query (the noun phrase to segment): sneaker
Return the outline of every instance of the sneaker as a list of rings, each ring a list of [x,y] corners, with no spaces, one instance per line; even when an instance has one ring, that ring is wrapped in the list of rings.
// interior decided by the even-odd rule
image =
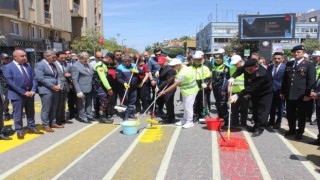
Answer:
[[[178,121],[180,122],[176,122],[175,125],[180,126],[184,125],[186,123],[182,121]]]
[[[192,122],[187,122],[182,126],[185,130],[186,129],[190,128],[194,126],[194,123]]]

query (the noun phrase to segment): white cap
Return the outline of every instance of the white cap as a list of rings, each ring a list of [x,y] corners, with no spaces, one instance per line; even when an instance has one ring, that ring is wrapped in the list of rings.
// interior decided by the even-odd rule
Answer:
[[[223,48],[219,48],[217,53],[225,53],[225,50]]]
[[[194,54],[192,57],[194,58],[192,59],[202,59],[202,55],[198,54]]]
[[[182,64],[182,61],[181,60],[177,58],[173,58],[168,64],[169,66],[173,66],[177,65]]]
[[[305,58],[309,58],[309,56],[306,52],[303,56]]]
[[[96,58],[93,56],[92,56],[88,59],[93,60]]]
[[[201,51],[197,51],[196,50],[195,55],[203,56],[205,54]]]
[[[242,60],[241,56],[237,55],[233,55],[231,58],[231,60],[230,64],[234,65],[238,63],[238,62]]]
[[[313,52],[312,55],[312,56],[316,57],[320,56],[320,51],[318,50],[317,50]]]
[[[72,52],[71,56],[77,56],[77,54],[73,53]]]

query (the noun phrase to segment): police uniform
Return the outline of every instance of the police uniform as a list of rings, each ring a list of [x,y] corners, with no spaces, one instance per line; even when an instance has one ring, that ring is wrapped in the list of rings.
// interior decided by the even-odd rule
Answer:
[[[272,77],[262,65],[258,64],[256,59],[249,59],[245,64],[244,68],[248,67],[257,66],[258,69],[254,72],[250,74],[246,71],[244,73],[244,79],[245,89],[238,94],[239,97],[243,97],[247,95],[251,96],[252,106],[252,113],[254,122],[254,126],[252,130],[254,132],[252,135],[253,137],[261,135],[267,122],[271,106],[271,101],[273,94],[273,88]]]
[[[306,61],[303,57],[302,59],[298,59],[288,62],[285,71],[284,78],[282,84],[281,93],[285,96],[286,100],[286,105],[287,117],[289,125],[289,131],[284,134],[287,135],[293,135],[297,133],[296,139],[302,139],[302,135],[304,132],[306,120],[306,102],[304,101],[304,97],[308,97],[310,95],[311,89],[315,81],[316,76],[315,69],[314,65],[310,62]],[[292,49],[292,53],[298,50],[305,50],[304,46],[300,45],[296,46]],[[298,115],[298,129],[296,132],[296,121]]]
[[[213,92],[215,99],[215,105],[218,113],[218,117],[223,119],[225,120],[225,124],[223,125],[227,125],[228,121],[228,109],[227,105],[228,95],[227,89],[228,91],[228,80],[230,77],[230,72],[229,67],[225,64],[223,62],[223,54],[221,53],[217,53],[219,54],[214,54],[214,59],[218,58],[222,59],[222,64],[218,64],[214,63],[214,64],[212,72],[212,82]]]

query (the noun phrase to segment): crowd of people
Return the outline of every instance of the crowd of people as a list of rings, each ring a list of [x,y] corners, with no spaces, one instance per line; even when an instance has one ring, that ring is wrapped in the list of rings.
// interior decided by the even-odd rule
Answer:
[[[91,123],[96,120],[102,123],[112,124],[115,117],[119,116],[124,120],[135,119],[139,116],[148,114],[162,118],[161,124],[175,124],[186,129],[194,126],[194,122],[200,122],[207,117],[211,116],[211,93],[213,94],[218,117],[224,119],[224,125],[228,125],[228,119],[231,114],[231,127],[243,127],[252,132],[253,137],[262,135],[265,127],[270,126],[275,129],[280,129],[285,107],[289,126],[285,136],[295,135],[296,140],[302,140],[306,121],[314,122],[310,119],[314,108],[316,112],[316,122],[320,120],[320,106],[318,100],[320,96],[320,81],[318,77],[320,70],[320,51],[315,50],[309,59],[303,44],[292,48],[293,60],[286,62],[283,52],[275,52],[269,61],[255,53],[249,58],[244,59],[234,51],[227,54],[222,49],[208,57],[201,51],[197,51],[193,54],[188,56],[186,60],[177,58],[170,59],[165,51],[156,48],[151,56],[147,51],[140,55],[127,53],[117,50],[113,53],[104,54],[98,50],[92,58],[87,52],[75,54],[70,50],[56,52],[49,50],[44,52],[43,59],[35,64],[34,69],[32,69],[23,50],[15,50],[12,55],[13,61],[6,53],[1,55],[0,110],[2,114],[0,126],[0,140],[11,140],[3,130],[3,121],[11,118],[8,107],[9,100],[13,106],[12,116],[18,139],[23,139],[25,133],[44,134],[35,127],[34,95],[38,93],[42,101],[41,118],[43,130],[47,132],[54,132],[54,128],[64,128],[65,124],[72,124],[74,119],[84,123]],[[180,91],[180,102],[183,106],[184,114],[182,119],[176,123],[174,98],[178,87]],[[249,108],[252,112],[253,128],[247,124]],[[27,131],[24,131],[22,118],[24,110],[27,120]],[[320,138],[310,143],[320,145]],[[124,108],[124,112],[119,114],[119,106]],[[68,106],[68,113],[66,113],[66,101]],[[154,102],[154,108],[148,108]],[[295,128],[298,119],[298,129]],[[320,122],[317,125],[320,131]],[[162,111],[166,106],[166,112]]]

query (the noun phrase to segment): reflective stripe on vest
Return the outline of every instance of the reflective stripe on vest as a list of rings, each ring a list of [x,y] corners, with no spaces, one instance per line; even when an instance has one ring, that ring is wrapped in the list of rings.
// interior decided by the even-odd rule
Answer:
[[[219,72],[223,72],[226,65],[225,64],[221,64],[223,65],[215,66],[213,67],[213,71]]]
[[[232,93],[236,93],[240,92],[245,88],[244,85],[244,74],[242,73],[241,75],[236,78],[235,79],[234,84],[232,88]],[[232,74],[236,71],[236,67],[235,66],[231,66],[230,71],[230,75],[234,75]]]

